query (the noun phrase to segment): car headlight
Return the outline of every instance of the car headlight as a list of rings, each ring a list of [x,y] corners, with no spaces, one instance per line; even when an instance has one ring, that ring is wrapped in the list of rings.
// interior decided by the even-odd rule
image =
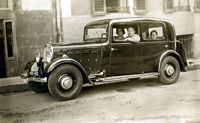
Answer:
[[[47,63],[51,62],[51,61],[53,57],[53,50],[51,44],[47,44],[43,51],[43,61],[45,62],[49,62]]]

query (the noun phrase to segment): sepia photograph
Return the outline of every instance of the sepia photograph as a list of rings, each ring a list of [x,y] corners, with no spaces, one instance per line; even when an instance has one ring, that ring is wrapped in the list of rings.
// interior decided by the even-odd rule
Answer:
[[[200,123],[200,23],[200,0],[0,0],[0,123]]]

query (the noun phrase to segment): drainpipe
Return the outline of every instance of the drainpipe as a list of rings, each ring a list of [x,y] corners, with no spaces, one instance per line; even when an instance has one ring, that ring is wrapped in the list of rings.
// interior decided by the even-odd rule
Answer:
[[[55,0],[55,12],[56,10],[55,14],[56,18],[55,16],[56,22],[56,37],[57,43],[62,43],[63,41],[63,31],[62,24],[61,9],[61,4],[60,0]]]

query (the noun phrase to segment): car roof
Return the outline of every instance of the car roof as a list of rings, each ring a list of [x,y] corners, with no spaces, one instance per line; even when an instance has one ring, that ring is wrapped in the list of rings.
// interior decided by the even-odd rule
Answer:
[[[126,18],[117,18],[103,19],[91,22],[86,25],[86,26],[96,24],[103,23],[101,24],[105,23],[109,23],[122,22],[137,21],[158,21],[167,22],[173,25],[174,24],[170,21],[165,19],[156,18],[152,18],[148,17],[150,18],[144,17],[146,18],[142,17],[130,17]]]

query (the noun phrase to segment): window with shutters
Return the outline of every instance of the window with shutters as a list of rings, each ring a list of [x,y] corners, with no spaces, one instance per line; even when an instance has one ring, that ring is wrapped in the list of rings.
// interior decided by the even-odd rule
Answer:
[[[179,6],[178,10],[183,11],[190,11],[190,9],[189,0],[179,0]],[[200,0],[198,0],[198,1],[199,1]]]
[[[12,5],[11,7],[12,3],[12,0],[0,0],[0,10],[3,10],[12,9]]]
[[[174,0],[174,9],[177,11],[190,11],[190,7],[189,0]]]
[[[115,13],[128,12],[128,3],[127,5],[128,0],[92,0],[93,2],[93,14],[96,15],[103,15],[107,13]]]
[[[190,11],[190,4],[189,0],[164,0],[164,2],[165,6],[164,4],[165,12],[167,13],[177,11]]]
[[[145,13],[147,12],[147,0],[134,0],[134,11],[136,14]]]
[[[174,0],[164,0],[164,8],[166,13],[169,13],[174,11]]]
[[[106,13],[106,6],[105,8],[106,4],[106,0],[93,0],[93,10],[95,15],[102,15]]]
[[[200,12],[200,0],[195,0],[195,12]]]

